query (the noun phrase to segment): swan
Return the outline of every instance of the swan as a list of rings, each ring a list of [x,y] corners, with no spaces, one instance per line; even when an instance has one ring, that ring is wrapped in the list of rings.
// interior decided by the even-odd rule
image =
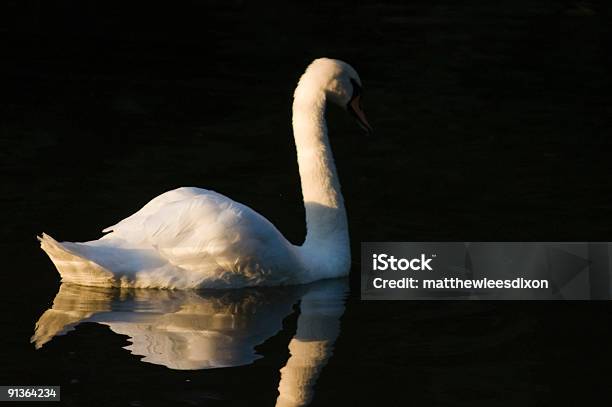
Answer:
[[[345,208],[327,132],[325,113],[327,102],[335,103],[347,109],[368,134],[372,131],[361,107],[361,81],[358,74],[349,64],[336,59],[320,58],[312,62],[301,77],[294,94],[292,123],[306,216],[307,231],[304,243],[300,246],[291,244],[270,221],[250,208],[214,191],[192,187],[183,187],[166,192],[153,199],[138,211],[120,222],[103,230],[106,234],[97,240],[85,242],[58,242],[46,233],[38,237],[41,246],[60,273],[62,282],[92,286],[113,287],[185,289],[200,288],[230,288],[298,284],[347,275],[350,268],[349,234]]]

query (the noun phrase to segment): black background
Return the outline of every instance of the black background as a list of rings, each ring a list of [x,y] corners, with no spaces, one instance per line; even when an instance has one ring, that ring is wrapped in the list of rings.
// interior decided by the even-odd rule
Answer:
[[[61,384],[64,404],[135,405],[236,405],[272,403],[296,315],[286,320],[287,329],[261,346],[264,359],[251,367],[184,373],[144,364],[120,348],[127,342],[104,327],[89,324],[35,352],[28,342],[36,319],[49,305],[58,287],[58,276],[33,237],[44,230],[60,240],[82,241],[99,238],[101,229],[130,214],[159,193],[180,186],[198,186],[216,190],[263,213],[295,244],[304,237],[304,221],[290,123],[291,92],[310,60],[324,55],[345,60],[357,69],[364,83],[364,106],[377,135],[367,139],[344,112],[331,108],[328,115],[331,139],[347,205],[355,260],[361,241],[576,241],[612,240],[612,192],[610,185],[612,58],[611,11],[605,3],[565,1],[517,1],[307,2],[300,4],[237,1],[171,2],[4,1],[0,7],[1,74],[0,107],[0,143],[3,285],[1,384]],[[351,275],[352,289],[335,355],[319,379],[314,405],[408,405],[577,405],[594,396],[606,402],[611,376],[610,303],[503,303],[359,302],[359,266],[356,262]]]

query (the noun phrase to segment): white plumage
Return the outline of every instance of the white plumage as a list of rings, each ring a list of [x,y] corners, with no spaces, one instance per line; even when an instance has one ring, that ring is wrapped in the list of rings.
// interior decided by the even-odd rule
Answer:
[[[46,234],[39,238],[42,248],[49,256],[62,276],[62,281],[85,285],[149,288],[227,288],[262,285],[298,284],[347,274],[350,266],[350,255],[346,215],[337,174],[327,135],[325,108],[327,100],[358,110],[356,117],[363,117],[358,101],[360,80],[356,72],[344,62],[324,58],[313,61],[301,78],[295,93],[293,108],[293,123],[307,222],[307,235],[303,246],[290,244],[271,222],[248,207],[213,191],[197,188],[179,188],[159,195],[134,214],[113,226],[103,229],[107,234],[98,240],[82,243],[58,242]]]

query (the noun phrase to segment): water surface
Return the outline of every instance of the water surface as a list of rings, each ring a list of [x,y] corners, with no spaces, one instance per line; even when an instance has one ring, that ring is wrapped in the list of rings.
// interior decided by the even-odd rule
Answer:
[[[364,106],[377,135],[367,140],[343,110],[329,109],[330,134],[348,211],[353,257],[358,260],[360,241],[612,241],[610,105],[612,59],[609,5],[574,1],[420,2],[386,2],[277,4],[273,7],[241,1],[167,7],[66,1],[61,8],[42,2],[6,2],[0,15],[0,30],[8,42],[0,69],[4,81],[0,95],[0,191],[2,282],[0,377],[1,384],[61,384],[63,405],[152,406],[272,406],[277,402],[281,372],[291,358],[290,345],[299,330],[302,307],[283,300],[269,324],[244,325],[258,333],[236,352],[235,360],[249,360],[248,364],[197,370],[170,369],[146,349],[135,324],[111,320],[124,311],[143,329],[152,329],[151,343],[186,343],[183,334],[198,339],[201,326],[175,322],[185,331],[168,333],[159,302],[139,302],[137,294],[101,294],[98,311],[81,321],[79,311],[55,328],[42,328],[38,351],[30,341],[36,324],[63,291],[57,273],[34,239],[43,230],[59,240],[83,241],[100,238],[102,229],[129,215],[161,192],[184,185],[214,189],[255,209],[273,222],[292,242],[300,243],[304,235],[304,215],[290,126],[291,95],[299,75],[314,57],[327,56],[347,60],[360,72],[364,85]],[[360,302],[358,262],[353,262],[350,290],[333,353],[314,384],[312,406],[367,405],[482,406],[583,405],[587,396],[609,399],[612,311],[608,302],[564,303]],[[160,293],[172,308],[184,300],[205,303],[212,300],[190,294]],[[198,363],[211,359],[204,349],[188,353]],[[121,308],[132,301],[150,308],[151,313]]]

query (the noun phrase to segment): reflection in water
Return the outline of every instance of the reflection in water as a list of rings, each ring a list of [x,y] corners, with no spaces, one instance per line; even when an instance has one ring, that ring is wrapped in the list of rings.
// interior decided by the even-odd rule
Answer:
[[[347,279],[335,279],[300,286],[251,288],[236,290],[182,291],[99,288],[62,284],[53,302],[53,306],[39,318],[31,341],[39,348],[56,336],[65,334],[84,321],[106,325],[114,332],[128,336],[132,344],[126,347],[132,354],[144,356],[142,361],[166,366],[172,369],[205,369],[249,364],[258,358],[254,348],[282,330],[282,320],[291,313],[294,305],[299,302],[300,308],[296,334],[289,344],[290,358],[282,369],[277,406],[304,406],[311,400],[315,383],[321,370],[331,355],[333,346],[340,329],[340,318],[344,311],[344,301],[348,286]]]
[[[335,285],[330,283],[320,285],[304,294],[301,299],[300,307],[301,313],[298,319],[297,330],[296,334],[289,344],[290,357],[285,366],[281,370],[281,380],[279,386],[279,395],[276,405],[280,407],[297,406],[303,406],[309,403],[313,395],[313,388],[321,370],[332,355],[333,345],[340,331],[340,318],[344,312],[344,294],[347,290],[347,280],[335,280]]]

